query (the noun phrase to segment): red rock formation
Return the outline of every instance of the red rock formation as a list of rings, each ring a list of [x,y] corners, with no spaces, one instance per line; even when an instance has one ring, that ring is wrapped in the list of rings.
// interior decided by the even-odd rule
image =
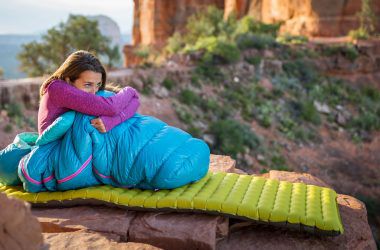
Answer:
[[[136,47],[140,45],[152,45],[161,47],[165,44],[167,39],[176,31],[184,30],[187,18],[198,10],[210,5],[214,5],[220,8],[224,8],[224,0],[180,0],[176,1],[168,0],[134,0],[135,5],[134,10],[133,39],[132,44]],[[132,65],[136,65],[136,60],[132,54],[126,52],[130,52],[129,48],[125,48],[125,58],[124,65],[127,67]]]
[[[198,10],[204,8],[209,5],[214,5],[219,8],[224,9],[225,17],[229,16],[234,11],[239,18],[246,15],[250,15],[266,23],[285,22],[281,28],[281,32],[285,32],[310,36],[339,36],[346,35],[349,31],[358,27],[359,23],[356,14],[361,8],[361,1],[357,0],[337,0],[333,3],[328,0],[280,0],[276,1],[270,0],[180,0],[176,1],[166,0],[134,0],[135,4],[133,32],[133,45],[152,45],[160,47],[164,45],[167,39],[176,31],[181,31],[185,26],[187,18]],[[130,47],[125,50],[125,64],[126,68],[139,62],[134,59],[134,54],[129,53]],[[380,0],[373,0],[373,10],[379,17],[380,13]],[[380,18],[378,21],[378,30],[380,30]]]
[[[20,200],[11,198],[7,198],[7,196],[0,192],[0,249],[40,249],[43,242],[42,233],[41,227],[36,218],[32,215],[29,204]]]
[[[187,18],[200,9],[210,5],[214,5],[222,9],[224,5],[224,0],[181,0],[177,1],[165,0],[134,0],[135,5],[133,33],[133,45],[157,45],[159,46],[165,43],[167,38],[175,32],[175,31],[183,29],[186,23]]]

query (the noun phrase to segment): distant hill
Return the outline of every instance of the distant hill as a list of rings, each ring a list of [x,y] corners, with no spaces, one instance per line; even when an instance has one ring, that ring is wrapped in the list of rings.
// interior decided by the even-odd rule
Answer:
[[[26,77],[26,74],[20,71],[19,70],[19,63],[17,59],[17,55],[21,50],[22,44],[31,42],[35,40],[40,40],[42,35],[0,35],[0,66],[4,71],[4,79],[17,78],[21,78]]]

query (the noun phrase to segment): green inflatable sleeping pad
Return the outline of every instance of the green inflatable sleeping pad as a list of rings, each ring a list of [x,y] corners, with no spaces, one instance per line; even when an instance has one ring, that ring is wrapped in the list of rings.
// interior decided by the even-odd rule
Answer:
[[[0,184],[0,191],[10,196],[19,198],[29,202],[34,206],[69,206],[81,204],[101,204],[114,205],[133,210],[158,211],[190,211],[224,215],[245,220],[250,220],[283,226],[293,229],[332,236],[342,234],[344,230],[342,224],[336,200],[336,192],[329,188],[269,179],[254,176],[220,172],[213,173],[209,172],[204,178],[197,182],[176,189],[155,191],[151,190],[126,189],[109,186],[97,186],[74,190],[65,191],[32,193],[25,192],[21,186],[4,186]]]

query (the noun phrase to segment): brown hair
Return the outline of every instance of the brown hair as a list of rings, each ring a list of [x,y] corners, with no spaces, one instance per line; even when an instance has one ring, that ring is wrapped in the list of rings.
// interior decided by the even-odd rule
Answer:
[[[69,55],[63,64],[42,84],[40,88],[40,96],[42,97],[45,93],[47,88],[52,81],[57,79],[64,80],[69,77],[70,82],[74,82],[78,78],[81,73],[87,70],[93,71],[102,74],[101,87],[100,85],[99,90],[105,89],[106,81],[107,75],[106,77],[106,72],[103,66],[97,57],[87,51],[79,50]]]

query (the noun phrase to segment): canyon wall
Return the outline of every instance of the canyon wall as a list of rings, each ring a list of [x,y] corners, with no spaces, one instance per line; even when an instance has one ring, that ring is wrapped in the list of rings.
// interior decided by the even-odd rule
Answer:
[[[226,17],[235,12],[239,18],[248,15],[267,23],[283,22],[280,32],[286,32],[297,35],[304,35],[314,37],[330,37],[347,35],[350,30],[358,28],[359,22],[358,18],[356,14],[361,10],[361,0],[335,0],[333,4],[330,0],[180,0],[176,1],[166,0],[134,0],[134,4],[133,45],[124,47],[125,60],[124,65],[127,67],[135,65],[140,61],[133,57],[133,49],[140,45],[153,45],[158,47],[162,47],[170,36],[176,31],[183,31],[188,17],[198,11],[210,5],[214,5],[224,10],[224,16]],[[380,16],[380,0],[372,0],[372,7],[377,16]],[[380,31],[380,18],[378,18],[377,30]]]
[[[252,16],[266,23],[284,22],[280,32],[288,32],[294,34],[300,34],[310,36],[325,36],[329,37],[346,35],[351,30],[357,28],[359,24],[357,14],[361,9],[361,1],[357,0],[337,0],[333,1],[325,0],[225,0],[225,17],[235,11],[239,17],[246,15]],[[372,8],[378,17],[380,13],[380,0],[372,0]],[[377,29],[380,30],[380,20],[379,18]]]

